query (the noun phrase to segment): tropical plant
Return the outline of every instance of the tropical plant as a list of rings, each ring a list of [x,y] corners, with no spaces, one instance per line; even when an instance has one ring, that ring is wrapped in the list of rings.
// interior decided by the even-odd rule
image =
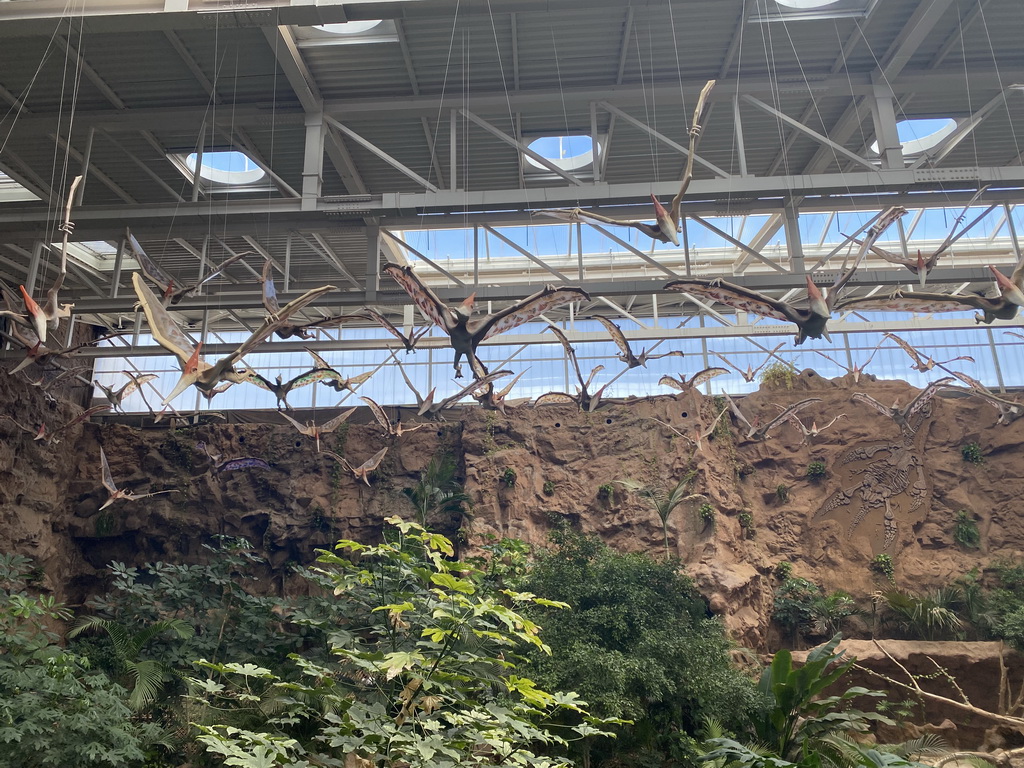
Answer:
[[[342,765],[346,759],[364,765],[444,768],[475,765],[564,766],[565,759],[534,753],[539,746],[551,754],[565,748],[568,739],[607,733],[603,722],[589,716],[583,702],[574,693],[549,693],[521,673],[517,652],[525,645],[547,654],[538,625],[518,611],[522,606],[562,607],[530,593],[484,585],[481,570],[448,560],[455,552],[449,539],[411,522],[389,517],[385,540],[374,547],[343,539],[332,552],[322,552],[310,578],[336,596],[339,612],[330,620],[300,619],[330,633],[331,658],[318,663],[293,654],[304,675],[300,682],[287,682],[265,668],[250,664],[201,662],[208,675],[191,680],[197,699],[222,713],[224,720],[200,726],[202,742],[210,753],[224,756],[232,765]],[[230,724],[233,709],[264,715],[259,727],[238,728]],[[564,715],[561,733],[545,724]],[[277,709],[267,714],[263,709],[270,700]],[[264,762],[243,762],[256,756]]]
[[[980,533],[976,522],[972,516],[965,510],[957,511],[954,519],[955,525],[953,537],[955,542],[964,549],[975,549],[979,547],[980,543]]]
[[[985,459],[983,452],[980,446],[977,442],[971,442],[961,446],[961,450],[963,461],[975,464],[980,464],[984,463]]]
[[[174,679],[174,669],[161,659],[140,659],[143,648],[153,639],[168,632],[183,640],[193,637],[195,633],[194,628],[185,621],[175,618],[158,621],[134,633],[124,625],[115,621],[94,616],[81,618],[67,634],[67,638],[73,638],[84,631],[99,630],[105,632],[110,639],[119,662],[126,672],[131,683],[129,704],[133,709],[140,710],[150,705],[160,696],[166,683]]]
[[[776,486],[775,495],[778,502],[783,503],[787,502],[789,499],[789,487],[782,483],[781,483]]]
[[[837,590],[828,594],[823,595],[811,603],[810,612],[812,624],[811,633],[816,636],[833,636],[840,632],[847,618],[858,615],[860,611],[851,595],[843,590]]]
[[[774,568],[774,575],[778,578],[784,581],[790,578],[793,572],[793,566],[791,562],[787,561],[779,561]]]
[[[890,555],[883,553],[879,553],[869,562],[869,568],[876,573],[883,576],[892,583],[895,584],[895,570],[894,563]]]
[[[813,623],[812,607],[822,596],[821,586],[804,578],[786,576],[774,594],[772,619],[789,630],[794,641],[798,637],[800,630],[808,628]],[[780,563],[776,570],[778,576],[791,573],[791,563]],[[787,564],[790,568],[779,568]]]
[[[760,380],[761,384],[773,388],[793,389],[796,373],[794,367],[784,362],[774,362],[764,368],[760,376]]]
[[[687,488],[696,476],[696,470],[690,470],[672,489],[667,491],[659,486],[646,484],[631,480],[622,480],[616,481],[623,487],[636,493],[643,498],[647,499],[658,515],[663,529],[663,540],[666,558],[670,557],[668,521],[673,511],[681,504],[685,502],[707,498],[702,494],[687,494]]]
[[[461,484],[456,480],[457,464],[450,454],[443,454],[432,457],[426,468],[420,474],[418,482],[413,486],[404,490],[416,509],[417,521],[424,528],[428,527],[432,519],[447,514],[462,513],[464,504],[469,501],[469,496],[465,493]]]
[[[672,562],[656,560],[642,553],[616,553],[597,539],[562,526],[552,531],[553,549],[538,553],[520,588],[571,606],[567,611],[538,606],[529,608],[529,615],[544,626],[544,636],[552,655],[531,652],[531,676],[547,689],[570,689],[579,692],[597,714],[632,719],[634,724],[618,726],[618,740],[586,739],[572,754],[613,765],[658,765],[670,758],[673,765],[691,765],[696,745],[694,738],[704,717],[716,717],[734,729],[762,704],[749,680],[730,663],[729,645],[719,621],[708,617],[704,600]]]
[[[794,668],[790,652],[782,649],[776,653],[771,664],[762,675],[757,688],[773,702],[767,711],[753,717],[747,742],[721,737],[705,742],[710,750],[703,758],[707,760],[725,760],[725,765],[783,768],[813,768],[842,761],[842,752],[833,738],[847,733],[865,732],[871,722],[895,723],[889,718],[876,712],[867,712],[851,708],[850,701],[863,696],[883,698],[885,693],[854,686],[839,694],[824,697],[824,691],[839,681],[853,665],[853,660],[844,660],[842,652],[835,652],[841,636],[837,635],[828,642],[811,651],[802,666]]]
[[[30,594],[26,581],[32,570],[31,560],[19,555],[1,554],[0,559],[0,743],[0,765],[30,768],[72,765],[86,768],[142,766],[147,746],[160,736],[156,725],[133,722],[125,690],[108,679],[106,675],[90,669],[89,659],[56,646],[58,638],[48,627],[67,619],[71,614],[50,596]]]
[[[806,477],[813,482],[823,479],[827,473],[827,469],[825,463],[821,461],[812,461],[807,465],[806,472]]]
[[[920,596],[898,590],[890,590],[876,594],[876,599],[889,611],[890,623],[894,623],[900,633],[911,638],[928,640],[957,639],[963,636],[964,623],[957,614],[961,596],[955,587],[947,587],[935,591],[928,595]]]

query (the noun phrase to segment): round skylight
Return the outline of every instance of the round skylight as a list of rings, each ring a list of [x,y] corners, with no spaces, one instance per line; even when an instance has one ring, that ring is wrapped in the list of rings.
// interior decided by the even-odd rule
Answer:
[[[815,9],[832,5],[840,1],[838,0],[775,0],[778,4],[786,7],[803,10],[811,9]]]
[[[578,170],[592,164],[594,159],[594,142],[591,136],[585,135],[572,135],[570,136],[546,136],[535,139],[528,145],[531,150],[565,171]],[[524,157],[527,163],[534,168],[545,169],[543,165],[528,155]]]
[[[356,35],[366,33],[383,23],[383,20],[367,20],[315,25],[314,28],[327,33],[338,35]]]
[[[925,119],[908,119],[897,122],[898,137],[902,145],[903,155],[908,156],[922,153],[936,146],[957,129],[957,121],[951,118]],[[877,139],[871,146],[871,151],[877,154],[879,150]]]
[[[264,178],[265,172],[250,158],[244,153],[232,150],[230,151],[210,151],[204,152],[199,173],[200,177],[215,184],[232,185],[243,185],[254,184]],[[197,153],[190,153],[186,161],[190,170],[194,173],[197,160]]]

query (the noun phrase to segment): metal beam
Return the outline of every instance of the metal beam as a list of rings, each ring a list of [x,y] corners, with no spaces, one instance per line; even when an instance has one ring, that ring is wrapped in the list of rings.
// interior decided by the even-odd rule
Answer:
[[[438,192],[439,188],[372,143],[351,129],[332,117],[325,115],[324,119],[331,125],[397,170],[432,192]]]

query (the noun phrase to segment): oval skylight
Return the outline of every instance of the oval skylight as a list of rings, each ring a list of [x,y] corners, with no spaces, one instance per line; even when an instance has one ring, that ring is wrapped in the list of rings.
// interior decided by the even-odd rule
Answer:
[[[568,171],[578,170],[592,164],[594,159],[594,142],[591,136],[585,135],[571,135],[569,136],[546,136],[535,139],[528,145],[530,149],[562,169]],[[545,169],[545,167],[530,156],[525,155],[526,162],[534,168]]]
[[[315,25],[314,29],[337,35],[356,35],[368,32],[384,22],[378,18],[377,20],[367,20]]]
[[[919,154],[936,146],[957,129],[957,121],[951,118],[923,118],[902,120],[897,122],[897,132],[905,156]],[[871,144],[871,151],[877,154],[879,150],[877,140]]]
[[[233,186],[254,184],[264,178],[265,172],[250,158],[243,152],[232,150],[228,151],[212,151],[204,152],[199,173],[200,177],[213,183]],[[190,170],[194,173],[197,159],[197,153],[190,153],[186,161]]]
[[[803,10],[820,8],[830,6],[840,1],[838,0],[775,0],[778,4],[786,7]]]

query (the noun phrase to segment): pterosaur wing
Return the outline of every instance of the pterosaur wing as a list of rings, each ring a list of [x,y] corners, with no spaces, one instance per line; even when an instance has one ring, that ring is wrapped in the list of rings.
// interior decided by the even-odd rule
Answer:
[[[629,344],[621,330],[617,325],[607,318],[600,316],[593,316],[593,318],[599,321],[608,331],[612,338],[615,344],[619,349],[625,359],[630,359],[634,357]]]
[[[906,410],[906,416],[912,416],[923,408],[932,400],[939,390],[949,383],[948,382],[953,381],[953,377],[945,377],[930,383],[911,401]]]
[[[498,335],[529,321],[554,308],[573,301],[590,300],[589,294],[581,288],[573,287],[556,288],[552,286],[546,286],[545,288],[519,302],[468,325],[468,329],[477,343],[492,336]]]
[[[101,446],[100,452],[102,479],[102,483],[109,493],[114,494],[118,490],[114,482],[106,455]]]
[[[167,290],[174,282],[173,278],[155,263],[147,254],[139,242],[130,231],[126,229],[126,236],[135,258],[145,276],[162,290]]]
[[[992,300],[970,295],[960,296],[927,292],[903,292],[887,297],[871,297],[848,299],[838,303],[837,309],[841,311],[888,311],[932,314],[937,313],[965,311],[976,309],[986,310],[988,304],[993,304]]]
[[[679,291],[715,301],[740,310],[775,319],[794,322],[804,321],[803,317],[787,304],[773,299],[761,293],[724,281],[711,281],[693,278],[671,281],[665,286],[666,290]]]
[[[429,320],[448,332],[457,324],[453,311],[439,299],[435,293],[425,284],[420,280],[411,267],[388,263],[381,270],[392,277],[407,293],[416,305]]]
[[[133,285],[155,340],[163,347],[177,356],[183,365],[192,357],[195,348],[188,336],[183,332],[153,292],[146,284],[138,272],[132,274]]]

